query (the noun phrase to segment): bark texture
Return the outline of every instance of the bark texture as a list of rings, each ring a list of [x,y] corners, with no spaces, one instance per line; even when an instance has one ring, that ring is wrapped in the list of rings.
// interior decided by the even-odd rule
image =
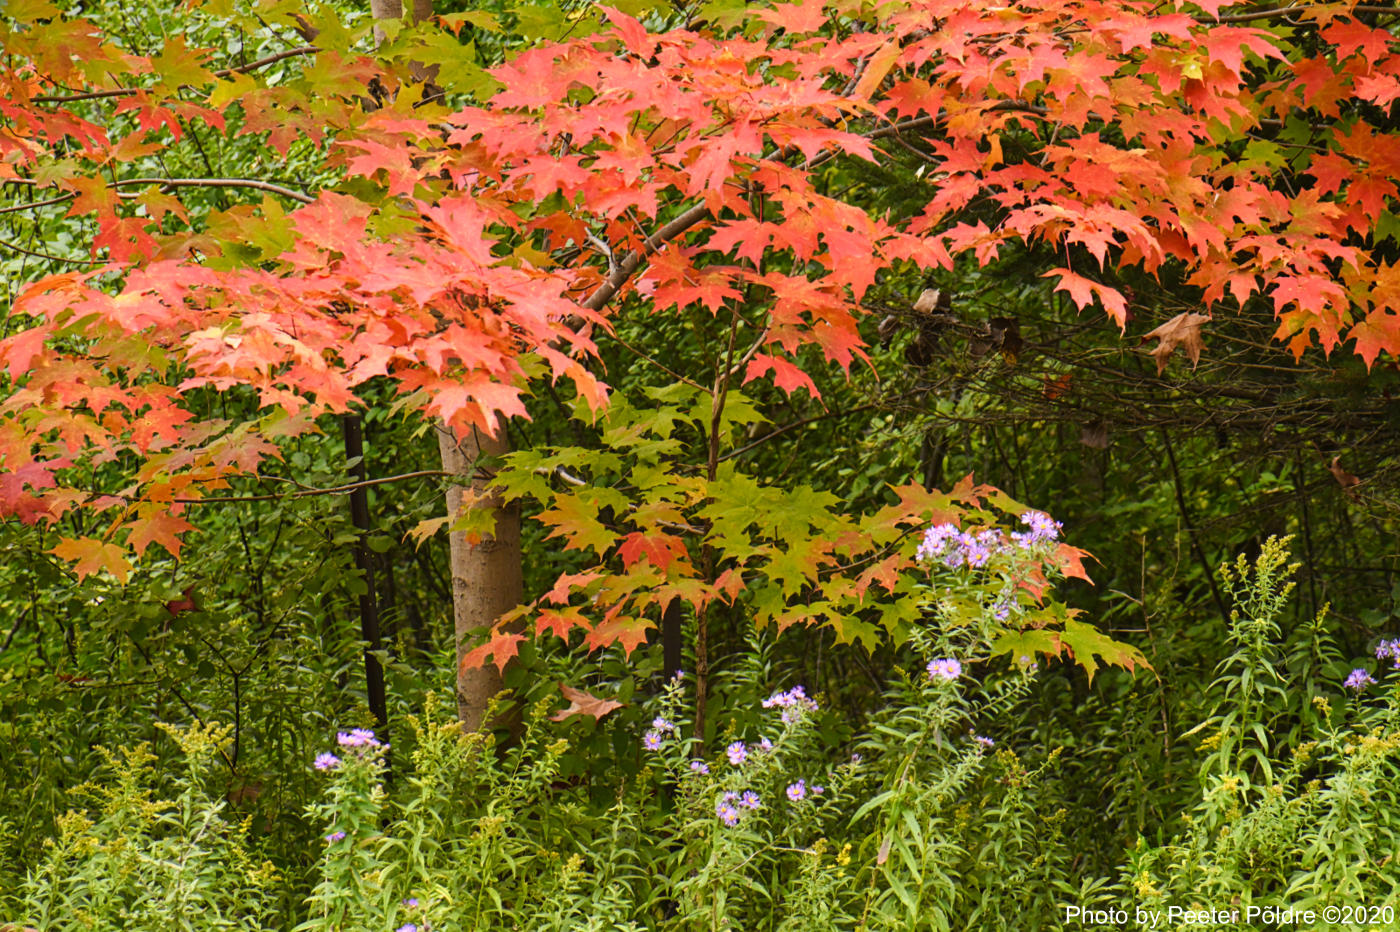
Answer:
[[[474,637],[490,627],[499,616],[516,607],[523,597],[520,515],[516,505],[507,505],[488,489],[488,484],[476,471],[477,460],[483,455],[498,456],[509,451],[509,442],[503,427],[495,437],[476,431],[461,437],[440,422],[436,425],[443,470],[461,477],[478,497],[475,507],[492,509],[496,520],[495,533],[472,544],[463,532],[449,533],[455,639],[458,664],[457,694],[459,717],[468,731],[481,728],[488,703],[503,687],[500,671],[493,665],[463,671],[460,660],[474,645]],[[463,503],[463,485],[450,486],[447,495],[448,518],[456,518]]]

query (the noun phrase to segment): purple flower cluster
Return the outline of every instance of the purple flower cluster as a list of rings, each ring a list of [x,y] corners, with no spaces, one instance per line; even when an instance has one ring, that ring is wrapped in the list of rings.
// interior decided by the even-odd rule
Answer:
[[[818,707],[815,701],[808,697],[803,686],[799,685],[787,691],[774,693],[769,699],[763,701],[762,705],[764,709],[778,708],[782,710],[781,718],[784,724],[790,724],[800,719],[804,714],[815,711]]]
[[[748,754],[745,744],[741,741],[736,741],[727,746],[726,753],[730,764],[737,767],[743,764],[747,758]]]
[[[1023,549],[1029,549],[1039,544],[1057,540],[1063,525],[1043,512],[1032,510],[1024,513],[1020,516],[1021,522],[1029,527],[1028,531],[1011,533],[1011,539]]]
[[[993,747],[995,743],[993,739],[989,737],[977,735],[973,735],[973,740],[978,744],[985,748],[989,749]]]
[[[1027,550],[1058,539],[1062,525],[1043,512],[1031,510],[1021,515],[1020,520],[1029,530],[1010,533],[1009,539],[999,528],[985,528],[974,531],[961,531],[952,523],[942,523],[928,528],[915,556],[921,561],[940,561],[950,569],[985,567],[994,555],[1009,552],[1014,549]]]
[[[337,743],[344,748],[380,748],[384,746],[376,737],[373,731],[368,729],[354,729],[349,732],[341,732],[337,734]]]
[[[824,787],[818,785],[814,785],[809,788],[804,779],[799,779],[794,783],[789,785],[786,790],[786,794],[791,802],[796,803],[806,798],[809,794],[814,796],[821,795],[824,791]]]
[[[366,729],[355,729],[349,732],[341,732],[337,734],[337,743],[341,749],[352,749],[356,754],[363,756],[387,747],[378,740],[373,731]],[[329,771],[339,769],[343,763],[342,758],[331,752],[324,752],[317,755],[312,764],[317,771]]]
[[[1352,689],[1359,693],[1364,690],[1367,686],[1374,684],[1376,681],[1367,670],[1359,668],[1353,670],[1343,683],[1346,688]]]
[[[750,790],[741,792],[729,791],[722,794],[716,803],[716,815],[726,826],[733,826],[737,824],[741,815],[741,810],[756,810],[762,807],[761,798],[755,791]]]
[[[974,532],[959,531],[953,524],[945,523],[930,527],[916,552],[917,559],[925,561],[939,560],[950,568],[956,569],[964,567],[979,568],[986,565],[994,554],[1005,549],[1005,540],[1000,529],[989,528]]]
[[[326,842],[331,843],[338,842],[346,837],[346,833],[343,831],[335,831],[325,836]]]
[[[942,680],[951,682],[959,678],[962,673],[962,666],[958,660],[949,658],[931,660],[926,668],[928,677],[931,681]]]
[[[689,766],[691,771],[701,775],[708,775],[710,772],[709,766],[706,762],[699,760],[692,760]]]
[[[1395,669],[1400,669],[1400,639],[1383,640],[1378,643],[1375,652],[1377,659],[1391,659]]]
[[[664,736],[675,732],[675,725],[662,717],[658,716],[653,721],[652,728],[646,732],[643,738],[643,747],[649,751],[656,751],[661,748]]]

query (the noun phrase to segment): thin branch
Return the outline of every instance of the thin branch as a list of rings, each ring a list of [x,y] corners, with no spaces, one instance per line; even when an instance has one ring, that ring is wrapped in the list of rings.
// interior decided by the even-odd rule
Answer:
[[[737,375],[739,369],[747,365],[765,344],[770,330],[765,327],[755,340],[744,352],[727,373],[726,378],[731,379]]]
[[[759,437],[742,447],[732,450],[720,457],[722,461],[740,456],[752,449],[785,433],[808,425],[813,423],[831,418],[857,414],[881,406],[881,402],[864,404],[848,410],[836,411],[828,411],[792,422]]]
[[[310,46],[303,46],[272,54],[241,66],[220,70],[213,73],[213,77],[222,78],[238,73],[246,73],[289,58],[311,55],[321,51],[320,47]],[[38,104],[57,104],[132,96],[145,89],[137,88],[118,88],[101,91],[86,92],[72,95],[49,95],[32,98],[32,102]]]
[[[1160,431],[1173,481],[1173,486],[1180,515],[1185,526],[1190,544],[1208,584],[1214,601],[1224,621],[1229,624],[1229,611],[1215,579],[1215,569],[1208,560],[1199,542],[1196,528],[1192,519],[1185,499],[1182,479],[1168,432],[1164,426]]]
[[[1197,18],[1196,22],[1205,25],[1243,23],[1268,19],[1285,18],[1292,14],[1304,12],[1307,6],[1293,4],[1286,6],[1222,16]],[[1400,7],[1394,7],[1375,5],[1358,5],[1350,8],[1350,12],[1385,15],[1390,14],[1400,14]]]
[[[76,193],[70,193],[42,201],[32,202],[4,207],[0,207],[0,214],[4,214],[28,210],[63,203],[76,197]],[[29,179],[5,179],[2,184],[35,184]]]
[[[586,232],[586,238],[589,243],[595,246],[603,256],[607,259],[609,272],[611,274],[615,273],[618,267],[614,252],[608,244],[591,232]]]
[[[274,193],[305,204],[313,203],[315,198],[303,193],[281,185],[256,179],[240,178],[165,178],[143,177],[141,178],[118,179],[109,183],[108,188],[116,188],[148,185],[166,188],[193,187],[226,188],[249,188]],[[63,203],[77,196],[71,192],[51,199],[0,208],[0,213],[6,213]],[[34,187],[41,187],[40,183],[34,179],[24,178],[0,179],[0,183]]]
[[[139,178],[135,179],[123,179],[113,182],[112,187],[144,185],[156,185],[166,188],[192,187],[231,188],[249,188],[274,193],[305,204],[313,203],[315,198],[284,186],[255,179],[229,178],[184,178],[172,179],[150,178]]]
[[[32,257],[50,261],[92,265],[99,264],[99,260],[71,258],[67,258],[25,248],[7,240],[0,239],[0,247]]]
[[[673,370],[658,360],[636,348],[613,332],[609,332],[607,336],[627,350],[679,382],[686,384],[702,392],[708,392],[708,389],[691,379]]]
[[[1208,17],[1198,17],[1196,22],[1206,25],[1241,23],[1274,18],[1285,17],[1293,13],[1299,12],[1305,8],[1297,5],[1289,5],[1287,6],[1222,16]]]
[[[383,477],[326,488],[303,488],[296,492],[255,496],[235,496],[208,498],[176,498],[169,500],[173,503],[191,505],[276,501],[321,495],[345,494],[361,488],[411,479],[431,477],[454,477],[458,474],[439,470],[423,470],[393,476]],[[130,501],[138,500],[136,496],[112,496]],[[268,479],[279,479],[282,477],[260,477]]]

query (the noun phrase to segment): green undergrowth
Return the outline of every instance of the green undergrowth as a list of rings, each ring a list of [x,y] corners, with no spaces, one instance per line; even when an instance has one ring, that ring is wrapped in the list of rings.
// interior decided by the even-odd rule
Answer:
[[[703,744],[693,737],[689,679],[679,675],[646,702],[651,728],[626,738],[642,765],[629,773],[567,773],[563,764],[577,749],[543,701],[527,709],[517,738],[462,733],[447,702],[432,694],[390,750],[368,729],[338,732],[305,765],[319,789],[302,817],[310,833],[294,851],[238,813],[219,780],[231,733],[223,726],[162,726],[171,750],[146,744],[102,753],[101,777],[66,791],[71,807],[35,856],[7,848],[0,917],[34,930],[198,929],[379,930],[866,930],[1091,928],[1117,910],[1159,917],[1156,928],[1237,928],[1244,910],[1370,908],[1352,928],[1391,928],[1400,874],[1391,863],[1400,822],[1396,777],[1400,735],[1400,644],[1381,640],[1372,662],[1349,673],[1325,614],[1291,633],[1280,628],[1291,587],[1284,544],[1271,540],[1253,565],[1241,560],[1222,571],[1234,601],[1227,653],[1204,697],[1203,715],[1176,736],[1193,754],[1194,778],[1163,793],[1171,812],[1116,851],[1090,851],[1113,827],[1096,836],[1075,761],[1095,745],[1091,712],[1079,730],[1033,723],[1050,670],[990,659],[995,624],[935,614],[856,739],[836,749],[823,738],[824,699],[794,684],[767,682],[766,646],[756,643],[727,726]],[[1201,922],[1187,910],[1219,910],[1218,922]],[[1119,801],[1098,809],[1098,817],[1126,810]]]

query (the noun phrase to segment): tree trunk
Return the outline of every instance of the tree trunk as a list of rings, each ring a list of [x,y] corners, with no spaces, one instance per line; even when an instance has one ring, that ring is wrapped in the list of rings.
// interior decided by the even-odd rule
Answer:
[[[402,18],[405,12],[404,6],[400,0],[371,0],[371,11],[373,19],[377,20]],[[413,0],[412,4],[413,22],[421,22],[432,16],[433,4],[432,0]]]
[[[436,425],[443,470],[469,483],[477,497],[476,507],[492,509],[495,519],[495,533],[474,544],[468,541],[464,532],[449,532],[450,563],[457,669],[457,700],[459,717],[467,731],[481,729],[489,701],[504,688],[501,676],[495,665],[463,671],[461,663],[475,636],[491,626],[499,616],[518,606],[524,595],[519,512],[516,506],[506,507],[498,495],[483,496],[487,484],[475,474],[477,461],[482,455],[499,456],[509,451],[509,442],[503,422],[495,437],[473,429],[468,436],[460,436],[440,421]],[[402,18],[406,12],[404,0],[371,0],[371,14],[376,21]],[[450,487],[447,493],[447,512],[450,521],[458,516],[464,498],[461,484]],[[417,23],[428,19],[433,13],[433,0],[411,0],[412,19]],[[436,65],[426,68],[414,62],[413,74],[419,80],[432,82],[436,75]],[[383,41],[383,32],[376,26],[376,43]]]
[[[494,664],[464,671],[461,666],[462,656],[474,646],[473,638],[491,626],[499,616],[519,605],[523,592],[520,516],[517,506],[506,506],[498,494],[487,492],[488,483],[476,473],[476,462],[482,455],[498,456],[510,451],[504,424],[494,437],[475,429],[467,436],[460,436],[440,422],[436,425],[443,470],[469,480],[473,491],[479,498],[475,507],[491,509],[495,517],[495,533],[472,544],[464,532],[449,532],[456,654],[458,663],[457,694],[459,717],[469,731],[482,727],[487,704],[503,687],[501,676]],[[457,518],[463,502],[463,486],[454,484],[447,492],[447,511],[449,520]]]
[[[361,637],[365,644],[364,659],[368,705],[376,720],[380,739],[388,743],[389,729],[384,671],[378,655],[382,648],[379,606],[376,592],[374,562],[369,546],[371,523],[368,509],[367,490],[363,484],[368,478],[364,457],[362,423],[358,414],[347,414],[342,417],[343,442],[347,460],[356,462],[351,472],[359,486],[352,491],[349,500],[352,520],[357,536],[353,552],[356,566],[363,580],[364,590],[359,596]]]

